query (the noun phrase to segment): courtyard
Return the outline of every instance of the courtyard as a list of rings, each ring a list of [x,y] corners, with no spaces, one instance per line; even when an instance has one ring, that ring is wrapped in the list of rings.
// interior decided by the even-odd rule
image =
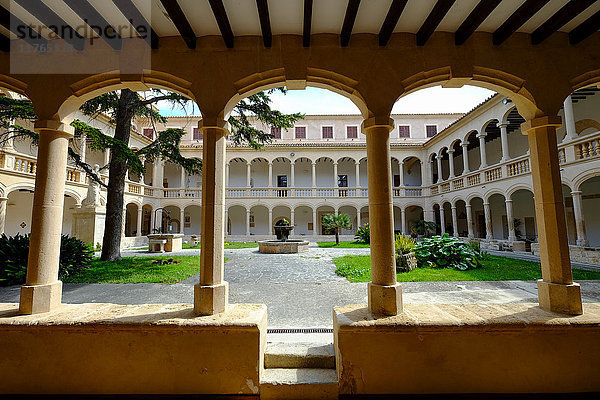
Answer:
[[[362,304],[367,302],[366,282],[353,283],[335,273],[336,265],[334,259],[341,260],[349,256],[358,257],[370,255],[370,248],[320,247],[312,241],[308,252],[299,254],[261,254],[253,247],[232,242],[233,249],[225,250],[225,278],[230,284],[230,303],[239,304],[246,303],[267,305],[268,329],[294,329],[300,331],[312,328],[332,328],[331,309],[340,304]],[[535,281],[510,280],[506,281],[448,281],[402,282],[404,303],[425,304],[483,304],[534,303],[537,298],[537,286]],[[193,296],[193,286],[198,282],[198,273],[175,284],[146,283],[64,283],[64,303],[71,304],[94,303],[110,303],[126,305],[190,303]],[[600,280],[577,280],[581,284],[583,302],[600,302]],[[20,286],[0,288],[0,303],[18,303]],[[123,257],[156,257],[144,249],[123,250]],[[169,257],[176,259],[180,256],[199,256],[199,249],[185,249]],[[600,272],[600,266],[574,264],[574,273],[580,272],[578,268]],[[350,245],[356,242],[342,242],[341,246]]]

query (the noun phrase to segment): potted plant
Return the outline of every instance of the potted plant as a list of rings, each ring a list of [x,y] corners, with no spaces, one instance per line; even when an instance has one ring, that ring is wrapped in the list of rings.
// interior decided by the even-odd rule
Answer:
[[[280,219],[282,220],[277,221],[274,227],[275,233],[277,237],[277,240],[283,241],[287,241],[290,233],[294,227],[290,225],[290,221],[284,218]]]
[[[417,268],[417,261],[415,255],[413,251],[416,245],[416,241],[409,237],[399,234],[398,233],[395,237],[396,268],[396,272],[409,272],[416,268]]]

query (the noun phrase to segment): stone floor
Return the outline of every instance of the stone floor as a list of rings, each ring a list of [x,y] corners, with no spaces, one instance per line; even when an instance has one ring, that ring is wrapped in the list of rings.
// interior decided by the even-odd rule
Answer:
[[[332,310],[334,306],[367,302],[367,283],[352,283],[334,274],[335,267],[331,258],[348,254],[369,254],[369,249],[323,249],[311,243],[309,252],[301,254],[259,254],[256,248],[246,249],[226,250],[225,278],[230,284],[230,303],[262,303],[268,306],[269,328],[312,327],[332,327]],[[499,282],[410,282],[402,284],[405,303],[488,303],[537,302],[536,282],[512,281]],[[199,280],[197,275],[179,283],[171,285],[157,284],[64,284],[63,297],[64,303],[103,303],[108,302],[121,304],[168,303],[193,302],[193,285]],[[600,302],[600,281],[581,281],[584,302]],[[0,288],[0,302],[18,302],[19,286]],[[139,250],[123,252],[123,256],[155,256]],[[187,255],[198,254],[199,250],[184,250],[174,255]]]

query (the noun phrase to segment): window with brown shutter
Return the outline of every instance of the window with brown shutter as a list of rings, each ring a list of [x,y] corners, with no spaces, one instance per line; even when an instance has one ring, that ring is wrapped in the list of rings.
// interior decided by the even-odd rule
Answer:
[[[154,135],[153,131],[154,132],[153,128],[144,128],[143,131],[143,136],[148,138],[152,140],[153,140]]]
[[[402,125],[398,126],[399,137],[410,137],[410,127],[406,125]]]
[[[353,139],[358,138],[358,127],[356,126],[347,126],[347,138],[349,139]]]
[[[333,127],[331,126],[323,126],[322,129],[322,135],[323,139],[333,139]]]
[[[281,139],[281,128],[279,127],[271,127],[271,135],[272,135],[274,139]]]
[[[298,139],[305,139],[306,137],[306,127],[295,127],[295,138]]]
[[[203,139],[203,135],[202,131],[198,128],[193,128],[193,140],[201,140]]]
[[[437,135],[437,126],[435,125],[426,125],[426,132],[428,139]]]

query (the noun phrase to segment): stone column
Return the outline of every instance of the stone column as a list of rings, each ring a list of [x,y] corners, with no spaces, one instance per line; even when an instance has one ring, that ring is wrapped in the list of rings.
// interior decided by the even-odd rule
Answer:
[[[485,143],[485,139],[487,135],[486,133],[479,133],[475,136],[479,139],[480,145],[480,155],[481,161],[480,168],[478,169],[483,169],[487,167],[486,147]]]
[[[227,163],[225,165],[225,186],[228,187],[230,186],[229,182],[230,170],[230,165],[231,164]]]
[[[473,227],[472,213],[472,209],[470,204],[466,204],[467,223],[468,233],[468,237],[469,239],[473,239],[475,237]]]
[[[225,207],[224,216],[224,228],[225,236],[229,235],[229,224],[228,213],[228,209],[229,208]]]
[[[150,227],[149,232],[150,234],[154,233],[155,225],[155,211],[153,208],[150,213]]]
[[[361,212],[361,208],[359,207],[356,208],[357,218],[357,228],[361,226],[362,226],[361,223],[362,217]]]
[[[269,162],[268,165],[268,178],[269,182],[268,183],[268,187],[271,188],[273,187],[273,166],[272,162]]]
[[[249,161],[247,164],[247,169],[246,186],[248,188],[250,188],[251,184],[251,164]]]
[[[333,183],[333,187],[336,188],[338,187],[338,166],[337,162],[334,162],[333,165],[333,176],[334,180]]]
[[[293,161],[291,161],[290,168],[290,187],[293,188],[295,187],[295,162]]]
[[[457,213],[457,209],[455,205],[452,205],[451,208],[452,219],[453,229],[453,236],[455,237],[459,237],[458,226]]]
[[[445,216],[445,211],[443,205],[440,205],[440,221],[441,235],[443,235],[446,233]]]
[[[271,235],[273,234],[273,213],[272,209],[269,209],[268,212],[268,223],[269,229],[268,234]]]
[[[572,99],[571,94],[565,100],[563,104],[564,115],[565,119],[564,124],[565,124],[566,134],[563,140],[563,142],[571,141],[577,138],[577,134],[575,124],[575,120]]]
[[[250,209],[247,209],[246,212],[246,236],[249,236],[250,234],[250,219],[251,213]]]
[[[453,179],[455,177],[454,158],[455,149],[450,149],[448,150],[449,160],[449,179]]]
[[[436,156],[437,163],[438,177],[436,183],[438,183],[442,182],[442,156],[441,154]]]
[[[556,127],[560,126],[561,122],[560,117],[539,117],[522,124],[522,132],[528,135],[531,164],[531,172],[533,184],[542,272],[542,280],[538,281],[538,291],[540,307],[550,311],[568,314],[579,314],[583,313],[580,289],[579,284],[573,283],[568,242],[557,147]]]
[[[136,229],[136,236],[141,236],[142,228],[142,212],[143,210],[141,206],[138,206],[137,214]]]
[[[493,227],[492,223],[490,205],[488,202],[484,202],[484,213],[485,221],[486,235],[486,239],[491,240],[493,239]]]
[[[109,164],[110,160],[110,150],[108,149],[107,148],[104,152],[104,164],[105,166]]]
[[[184,168],[180,166],[180,174],[181,188],[185,188],[186,186],[185,182],[186,178],[186,172]]]
[[[295,213],[294,209],[290,209],[290,223],[293,228],[295,224]],[[293,233],[294,231],[294,229],[291,229],[293,230],[289,233]]]
[[[184,224],[185,216],[184,209],[182,208],[180,208],[180,215],[179,219],[180,219],[179,229],[179,233],[183,234],[184,232]]]
[[[401,208],[401,226],[402,234],[406,236],[407,235],[406,218],[405,212],[405,208]]]
[[[402,187],[404,186],[404,161],[400,161],[402,162],[399,162],[399,186]]]
[[[428,175],[428,180],[427,184],[429,185],[433,185],[435,183],[434,180],[434,172],[433,167],[434,161],[430,159],[428,162],[428,172],[427,177]]]
[[[584,219],[583,216],[583,212],[581,191],[571,191],[573,201],[573,205],[576,228],[577,236],[577,240],[576,242],[577,246],[589,246],[589,242],[587,239]]]
[[[73,128],[52,120],[38,120],[35,124],[35,129],[39,134],[39,140],[32,217],[32,222],[26,282],[21,288],[20,299],[20,314],[31,314],[47,312],[56,308],[61,305],[62,282],[58,280],[58,274],[65,187],[68,143],[73,136]]]
[[[508,240],[509,242],[513,242],[517,240],[516,235],[514,223],[513,211],[512,200],[510,199],[505,199],[505,204],[507,216],[507,221],[509,234],[508,235]]]
[[[123,209],[122,223],[121,228],[121,237],[125,237],[126,235],[126,231],[125,233],[126,228],[127,216],[127,210],[126,205]]]
[[[500,129],[501,133],[501,137],[502,157],[501,162],[506,162],[510,160],[509,148],[508,137],[507,126],[508,128],[508,123],[502,123],[497,125]]]
[[[463,149],[463,175],[465,175],[469,173],[470,172],[468,154],[468,148],[467,150],[469,143],[465,142],[461,144],[461,145]]]
[[[6,209],[8,197],[0,197],[0,235],[4,233],[5,229],[6,213]]]
[[[360,162],[358,161],[356,162],[355,163],[355,168],[356,184],[356,188],[360,188]],[[358,196],[358,193],[357,194]]]
[[[204,120],[199,122],[199,127],[203,133],[202,205],[202,221],[200,277],[199,284],[194,287],[194,310],[197,315],[211,315],[226,311],[228,304],[228,283],[223,280],[224,264],[225,196],[226,136],[228,132],[225,128],[226,122],[216,118],[209,121]]]
[[[386,118],[371,118],[363,122],[362,130],[366,137],[367,152],[369,215],[371,239],[371,259],[372,281],[368,286],[368,297],[369,309],[373,314],[396,315],[402,311],[402,302],[401,287],[396,280],[392,191],[391,159],[390,154],[389,134],[394,126],[393,120]]]
[[[315,209],[313,209],[313,236],[317,236],[318,234],[318,226],[317,210]],[[314,166],[314,163],[313,164]]]
[[[316,162],[312,162],[311,167],[312,165],[312,188],[316,188]]]

